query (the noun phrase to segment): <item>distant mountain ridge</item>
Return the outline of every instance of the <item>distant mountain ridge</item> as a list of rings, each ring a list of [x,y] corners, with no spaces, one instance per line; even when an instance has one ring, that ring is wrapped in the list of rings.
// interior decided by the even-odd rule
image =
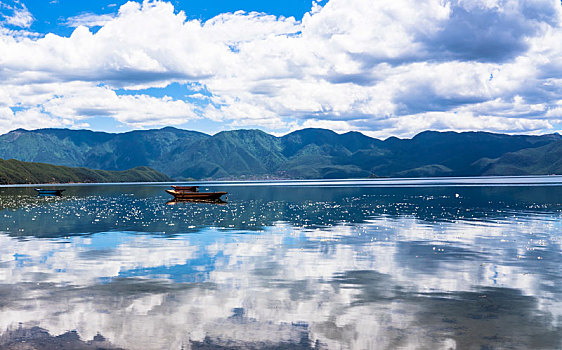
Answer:
[[[303,129],[278,137],[256,130],[243,130],[223,131],[212,136],[199,132],[166,127],[161,129],[142,130],[116,134],[83,130],[58,129],[16,130],[0,136],[0,158],[106,170],[123,170],[146,165],[176,179],[267,178],[357,178],[373,176],[392,177],[451,176],[562,174],[562,138],[559,134],[539,135],[511,135],[482,132],[445,132],[425,131],[410,139],[391,138],[380,140],[355,132],[340,134],[324,129]]]
[[[81,167],[77,168],[47,164],[43,163],[24,162],[14,159],[6,160],[0,159],[0,184],[29,184],[52,183],[103,183],[126,182],[163,182],[172,180],[164,174],[147,167],[138,167],[131,169],[119,171],[94,170]]]

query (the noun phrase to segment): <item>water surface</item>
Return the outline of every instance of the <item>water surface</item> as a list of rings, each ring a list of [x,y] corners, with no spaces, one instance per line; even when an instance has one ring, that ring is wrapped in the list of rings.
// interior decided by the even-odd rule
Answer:
[[[328,181],[205,184],[202,189],[229,191],[228,205],[184,203],[169,205],[164,185],[129,185],[67,186],[63,197],[37,197],[31,187],[0,187],[0,349],[16,349],[18,344],[43,344],[45,349],[72,343],[75,348],[172,349],[441,349],[558,349],[562,347],[562,274],[561,270],[562,188],[559,177],[518,178]]]

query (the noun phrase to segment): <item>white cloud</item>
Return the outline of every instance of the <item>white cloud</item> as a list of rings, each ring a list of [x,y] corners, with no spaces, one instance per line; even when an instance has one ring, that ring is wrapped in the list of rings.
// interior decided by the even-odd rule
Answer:
[[[23,28],[29,28],[35,19],[24,4],[18,1],[14,1],[12,5],[6,3],[0,2],[0,16],[4,18],[4,23],[13,26]]]
[[[520,117],[516,118],[501,117],[486,115],[480,115],[476,116],[469,112],[427,112],[418,114],[401,116],[397,117],[377,123],[370,123],[365,129],[365,134],[374,137],[385,138],[389,135],[403,135],[409,137],[414,136],[418,131],[425,130],[458,131],[465,131],[484,130],[493,132],[508,133],[512,134],[529,133],[552,129],[553,125],[547,120],[527,118]]]
[[[383,136],[409,136],[430,127],[440,130],[461,130],[482,127],[478,130],[528,132],[547,131],[553,128],[551,116],[561,91],[562,67],[558,58],[562,55],[562,9],[559,2],[545,0],[538,5],[516,0],[470,2],[455,0],[396,1],[391,3],[357,0],[331,0],[322,7],[316,5],[301,21],[252,12],[225,13],[207,21],[187,20],[185,13],[176,11],[171,3],[157,1],[129,2],[120,7],[116,15],[83,14],[69,18],[66,23],[77,27],[69,38],[48,34],[41,38],[21,38],[10,32],[0,31],[0,78],[4,87],[29,84],[50,86],[54,84],[71,85],[77,82],[107,89],[104,97],[89,100],[86,94],[57,95],[57,103],[68,100],[71,108],[52,108],[54,92],[31,105],[26,104],[27,96],[12,94],[10,107],[41,108],[53,118],[81,119],[81,110],[107,111],[112,103],[120,104],[109,115],[132,126],[165,124],[179,122],[182,107],[190,110],[186,118],[202,117],[236,126],[260,126],[276,132],[307,125],[333,125]],[[158,124],[157,108],[143,112],[133,106],[156,102],[145,96],[114,98],[108,90],[119,88],[131,90],[166,86],[172,82],[198,82],[211,93],[212,99],[202,96],[196,107],[175,99],[159,99],[159,107],[165,112]],[[94,35],[88,26],[102,26]]]
[[[104,87],[96,87],[86,86],[81,89],[68,92],[59,97],[54,97],[42,105],[44,111],[51,115],[63,116],[68,115],[77,119],[90,118],[94,116],[110,116],[120,122],[140,128],[148,126],[177,125],[200,117],[193,111],[196,107],[189,103],[167,97],[157,98],[142,94],[130,95],[118,95],[111,89]]]
[[[108,23],[116,17],[111,14],[107,14],[99,15],[91,13],[84,13],[79,15],[68,18],[65,23],[68,26],[73,27],[77,27],[82,26],[89,27],[102,26]]]
[[[0,112],[1,117],[0,132],[7,132],[16,128],[34,129],[45,127],[78,127],[84,125],[84,121],[95,116],[111,117],[120,122],[137,128],[156,127],[182,124],[188,121],[201,118],[196,112],[197,106],[188,102],[171,98],[166,96],[159,98],[143,94],[125,95],[119,95],[112,89],[101,86],[96,86],[87,82],[70,82],[62,83],[15,85],[0,86]],[[15,114],[9,107],[14,106]]]

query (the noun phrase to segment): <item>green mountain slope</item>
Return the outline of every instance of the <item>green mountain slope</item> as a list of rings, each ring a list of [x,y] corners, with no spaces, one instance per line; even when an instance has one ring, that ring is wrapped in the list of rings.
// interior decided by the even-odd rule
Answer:
[[[471,165],[482,158],[496,158],[508,152],[516,152],[523,149],[539,147],[561,139],[558,134],[537,136],[496,134],[484,132],[443,132],[425,131],[410,139],[400,139],[392,138],[385,140],[385,146],[388,152],[376,167],[372,168],[373,173],[384,176],[474,176],[481,175],[481,169],[475,168]],[[376,163],[372,158],[372,163]]]
[[[95,170],[84,168],[74,168],[63,166],[58,166],[42,163],[36,163],[24,162],[13,159],[7,160],[0,159],[0,184],[22,184],[45,183],[88,183],[111,182],[155,182],[170,181],[169,177],[148,167],[138,167],[128,170],[118,171]]]
[[[155,163],[155,168],[162,170],[173,177],[213,178],[252,176],[263,176],[274,172],[277,167],[284,160],[278,138],[258,130],[238,130],[234,131],[222,132],[215,135],[190,144],[182,144],[176,148],[174,152],[160,161]]]
[[[339,178],[366,177],[370,175],[370,158],[359,163],[353,156],[358,152],[370,152],[374,155],[387,153],[382,148],[383,142],[356,132],[352,132],[341,135],[329,130],[321,129],[304,129],[289,134],[281,138],[282,149],[286,159],[279,167],[279,171],[291,177],[314,178]]]
[[[242,130],[224,131],[212,136],[197,132],[168,127],[164,129],[136,131],[118,134],[64,129],[16,130],[0,136],[0,157],[29,161],[108,170],[122,170],[140,166],[149,166],[176,179],[193,178],[199,179],[244,178],[343,178],[377,176],[391,177],[448,176],[474,176],[486,174],[502,175],[521,174],[546,174],[560,171],[541,163],[528,166],[524,163],[547,158],[551,164],[556,164],[555,157],[544,153],[555,152],[547,146],[562,140],[559,134],[537,136],[496,134],[483,132],[442,132],[426,131],[410,139],[399,139],[394,137],[384,140],[375,139],[356,132],[340,134],[324,129],[307,129],[295,131],[280,138],[258,130]]]
[[[148,166],[156,168],[155,165],[156,161],[166,160],[170,155],[175,153],[177,148],[186,147],[193,143],[211,137],[202,133],[177,129],[169,127],[156,130],[142,130],[129,132],[121,134],[116,134],[108,141],[98,144],[85,155],[85,161],[84,165],[91,168],[111,170],[122,170],[140,166]]]
[[[161,160],[180,146],[185,146],[210,136],[202,133],[177,129],[170,127],[156,130],[136,131],[118,134],[80,130],[56,129],[42,129],[30,131],[19,129],[0,136],[0,158],[8,159],[12,158],[29,162],[39,162],[76,167],[81,166],[95,169],[114,170],[124,170],[139,166],[152,166],[155,160]]]
[[[562,141],[558,141],[541,147],[535,148],[524,149],[517,152],[507,153],[496,159],[481,159],[473,166],[480,169],[480,173],[484,175],[509,175],[562,174]]]

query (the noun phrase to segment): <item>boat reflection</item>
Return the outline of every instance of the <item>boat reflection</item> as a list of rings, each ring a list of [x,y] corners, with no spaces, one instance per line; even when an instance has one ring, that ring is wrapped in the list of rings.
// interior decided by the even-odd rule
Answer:
[[[50,189],[36,188],[35,191],[39,194],[37,195],[41,197],[50,196],[62,196],[62,195],[65,190],[66,189]]]
[[[223,205],[227,204],[227,202],[219,198],[220,199],[182,199],[176,198],[166,202],[167,205],[185,205],[188,203],[197,203],[212,204]]]

